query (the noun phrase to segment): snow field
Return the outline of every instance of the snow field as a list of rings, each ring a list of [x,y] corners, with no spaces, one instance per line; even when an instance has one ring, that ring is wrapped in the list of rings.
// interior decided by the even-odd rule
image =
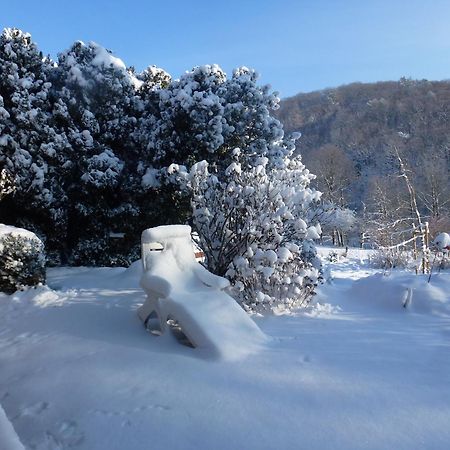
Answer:
[[[0,297],[0,402],[25,447],[38,450],[73,449],[97,450],[156,449],[447,449],[450,441],[450,317],[449,310],[450,272],[434,274],[429,285],[421,278],[401,271],[382,278],[364,264],[365,254],[352,250],[348,257],[329,267],[334,280],[322,286],[317,297],[318,304],[301,313],[255,319],[263,331],[273,339],[263,350],[240,361],[211,360],[200,355],[193,349],[179,345],[170,334],[156,338],[145,331],[135,312],[145,295],[138,287],[140,262],[129,269],[51,269],[48,274],[49,286]],[[413,288],[411,308],[402,306],[405,285]],[[385,304],[385,294],[393,295],[395,306]],[[419,306],[428,301],[434,306],[426,309]]]

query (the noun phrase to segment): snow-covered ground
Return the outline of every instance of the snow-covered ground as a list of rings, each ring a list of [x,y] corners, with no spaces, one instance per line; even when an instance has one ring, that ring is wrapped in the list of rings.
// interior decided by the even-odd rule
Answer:
[[[77,449],[93,450],[228,449],[449,449],[450,438],[450,272],[434,274],[429,285],[424,277],[398,272],[383,276],[368,268],[364,260],[368,252],[353,250],[348,257],[330,267],[335,280],[320,287],[316,307],[296,315],[256,318],[257,323],[272,340],[261,352],[236,361],[206,359],[191,348],[179,345],[171,335],[156,337],[146,332],[135,313],[145,296],[138,286],[139,264],[126,269],[51,269],[48,275],[49,286],[0,297],[0,403],[25,448],[40,450]],[[10,442],[14,441],[11,427],[3,422]],[[7,444],[0,435],[0,450],[8,450]]]

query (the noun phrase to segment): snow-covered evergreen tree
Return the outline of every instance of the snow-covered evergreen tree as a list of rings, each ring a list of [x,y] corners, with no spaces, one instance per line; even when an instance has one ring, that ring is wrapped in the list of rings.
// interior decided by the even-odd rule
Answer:
[[[44,246],[42,242],[34,233],[23,229],[7,226],[0,224],[0,291],[8,293],[12,293],[25,286],[34,286],[45,282],[45,259]]]
[[[139,114],[142,109],[141,100],[137,94],[137,90],[142,83],[128,70],[122,61],[100,45],[93,43],[76,42],[71,48],[59,55],[58,65],[53,74],[56,96],[60,98],[57,103],[60,114],[70,130],[70,140],[77,154],[76,170],[73,176],[73,182],[68,191],[72,208],[71,218],[74,223],[69,229],[74,247],[72,258],[73,263],[107,263],[111,245],[115,245],[110,238],[110,232],[124,232],[130,218],[137,215],[138,209],[130,197],[139,187],[140,180],[136,176],[139,155],[133,137]],[[109,262],[125,263],[124,259],[115,256]]]
[[[206,160],[223,171],[231,162],[233,150],[237,147],[241,148],[248,158],[264,156],[269,158],[270,163],[292,150],[292,142],[283,141],[283,130],[280,122],[270,114],[271,110],[276,109],[279,101],[276,93],[270,92],[270,87],[257,85],[258,73],[244,67],[234,71],[230,80],[218,65],[208,65],[195,68],[169,84],[167,88],[158,90],[158,103],[157,108],[144,124],[142,132],[146,137],[148,148],[152,150],[153,166],[158,168],[167,167],[173,163],[189,166],[202,160]]]
[[[259,86],[257,82],[258,76],[256,72],[245,67],[235,70],[230,79],[218,65],[208,65],[195,68],[170,84],[166,89],[160,89],[155,92],[141,123],[140,135],[147,152],[144,160],[146,165],[142,178],[142,184],[150,196],[157,191],[158,195],[154,197],[161,210],[168,216],[183,220],[189,213],[189,193],[184,191],[173,176],[167,176],[168,171],[174,164],[188,169],[197,162],[207,160],[219,178],[223,178],[226,169],[233,160],[233,152],[236,147],[241,148],[241,160],[251,167],[262,157],[268,158],[268,167],[283,167],[282,159],[294,149],[296,135],[285,139],[281,123],[271,115],[271,111],[278,107],[279,99],[276,92],[271,92],[269,86]],[[164,205],[170,205],[169,211]]]
[[[0,162],[9,173],[14,177],[15,193],[2,204],[3,213],[8,219],[18,224],[35,224],[31,227],[42,235],[55,230],[61,235],[66,218],[66,198],[62,183],[62,166],[65,162],[63,155],[68,145],[65,133],[56,127],[51,112],[50,91],[52,86],[47,77],[52,67],[51,61],[43,57],[31,39],[30,35],[17,29],[5,29],[0,37],[0,114]]]

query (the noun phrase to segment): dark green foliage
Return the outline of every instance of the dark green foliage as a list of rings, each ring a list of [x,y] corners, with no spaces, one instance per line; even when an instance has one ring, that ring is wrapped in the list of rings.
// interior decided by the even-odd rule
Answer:
[[[14,180],[15,191],[0,202],[1,221],[34,230],[45,242],[50,264],[103,265],[127,265],[138,256],[139,237],[143,229],[157,225],[190,222],[192,213],[189,193],[182,179],[192,165],[206,159],[219,176],[223,176],[238,146],[244,165],[260,164],[259,160],[277,161],[294,147],[294,139],[284,137],[282,125],[270,112],[277,107],[278,97],[268,86],[258,86],[256,72],[245,68],[237,69],[230,78],[216,65],[197,67],[174,81],[164,70],[151,66],[139,74],[98,44],[77,42],[59,55],[57,64],[44,58],[28,34],[16,29],[5,29],[0,38],[0,169],[5,168]],[[123,238],[113,237],[123,233]]]
[[[30,237],[12,234],[5,234],[0,237],[0,291],[10,294],[21,288],[28,286],[35,286],[41,283],[45,283],[45,261],[44,248],[42,243],[39,239]]]

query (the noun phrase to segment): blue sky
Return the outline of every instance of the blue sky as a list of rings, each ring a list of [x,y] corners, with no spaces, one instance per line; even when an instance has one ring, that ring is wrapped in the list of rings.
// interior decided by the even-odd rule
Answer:
[[[356,81],[398,80],[401,76],[432,79],[450,79],[450,0],[421,1],[417,0],[336,0],[220,1],[184,1],[174,0],[170,2],[136,0],[132,2],[109,0],[38,0],[1,0],[0,28],[14,26],[30,32],[42,51],[56,57],[57,53],[68,48],[74,40],[95,41],[111,50],[128,65],[133,65],[138,69],[154,64],[164,68],[176,78],[197,64],[217,63],[228,72],[241,65],[255,68],[261,75],[261,81],[270,84],[284,97],[295,94]]]

